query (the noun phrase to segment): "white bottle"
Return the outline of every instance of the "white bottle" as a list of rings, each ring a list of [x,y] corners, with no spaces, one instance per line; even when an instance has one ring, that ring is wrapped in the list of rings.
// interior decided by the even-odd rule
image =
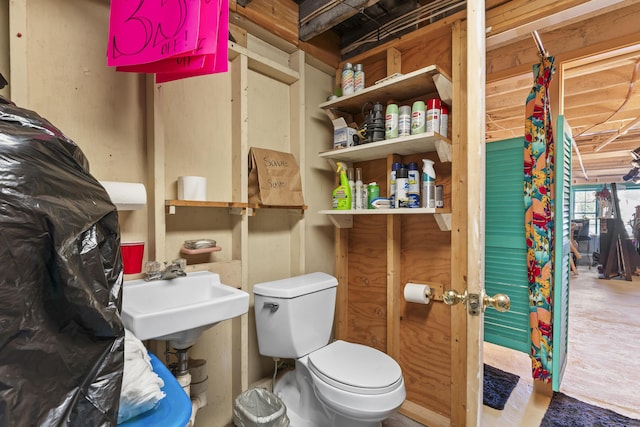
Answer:
[[[422,208],[435,208],[435,183],[436,175],[433,167],[434,163],[431,159],[422,159],[423,163],[422,184]]]
[[[355,201],[355,209],[362,209],[366,207],[366,201],[363,205],[363,197],[364,187],[362,179],[362,168],[356,168],[356,172],[355,191],[353,198]],[[365,197],[366,199],[366,194]]]
[[[351,210],[355,209],[355,197],[353,197],[354,194],[355,196],[355,187],[354,176],[354,172],[353,168],[348,168],[347,172],[348,180],[351,191],[352,196],[351,200]]]

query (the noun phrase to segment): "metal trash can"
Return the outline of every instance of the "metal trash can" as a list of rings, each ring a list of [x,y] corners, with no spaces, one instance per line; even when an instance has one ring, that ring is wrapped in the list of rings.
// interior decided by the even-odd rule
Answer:
[[[288,427],[290,423],[286,413],[286,407],[281,399],[270,391],[260,388],[252,388],[239,395],[235,400],[233,418],[234,424],[238,427],[256,427],[260,426],[273,427]]]

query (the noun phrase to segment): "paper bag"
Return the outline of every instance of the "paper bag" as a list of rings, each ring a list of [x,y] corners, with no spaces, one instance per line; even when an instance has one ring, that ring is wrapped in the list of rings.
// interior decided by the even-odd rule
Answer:
[[[272,206],[300,206],[304,205],[302,190],[300,170],[294,157],[291,153],[282,152],[266,149],[251,147],[249,155],[248,202],[258,204]]]

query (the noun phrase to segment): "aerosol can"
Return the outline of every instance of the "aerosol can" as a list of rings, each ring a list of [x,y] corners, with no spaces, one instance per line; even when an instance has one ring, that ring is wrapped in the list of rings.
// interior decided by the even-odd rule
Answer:
[[[422,159],[423,163],[422,180],[422,208],[435,208],[435,181],[436,175],[433,167],[434,161],[427,159]]]

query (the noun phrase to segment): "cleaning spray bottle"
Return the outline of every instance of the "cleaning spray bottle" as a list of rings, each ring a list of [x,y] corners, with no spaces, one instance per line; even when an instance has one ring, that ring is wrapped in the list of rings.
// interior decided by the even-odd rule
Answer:
[[[433,167],[434,163],[431,159],[422,159],[423,163],[422,180],[422,208],[435,208],[435,183],[436,175]]]
[[[338,162],[337,174],[339,172],[340,181],[340,185],[333,190],[333,201],[332,205],[333,209],[342,210],[347,210],[351,209],[352,201],[352,196],[351,189],[347,175],[346,169],[342,163]]]

